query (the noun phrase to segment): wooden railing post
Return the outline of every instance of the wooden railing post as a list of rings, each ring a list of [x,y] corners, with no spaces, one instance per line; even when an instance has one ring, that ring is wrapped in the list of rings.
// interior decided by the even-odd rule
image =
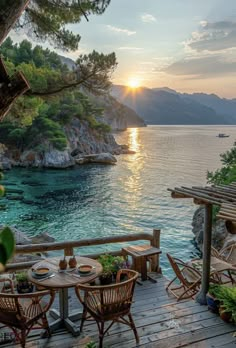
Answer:
[[[73,248],[74,247],[67,246],[64,250],[64,256],[73,256],[74,253]]]
[[[159,249],[160,247],[160,235],[161,231],[158,229],[153,229],[153,239],[151,243],[152,246]],[[161,269],[159,265],[159,254],[153,257],[152,270],[153,271],[158,272],[156,273],[161,273]]]

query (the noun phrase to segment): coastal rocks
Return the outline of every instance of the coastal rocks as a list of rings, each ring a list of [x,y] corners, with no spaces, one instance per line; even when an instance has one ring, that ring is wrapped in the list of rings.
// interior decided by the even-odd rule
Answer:
[[[65,126],[64,130],[67,140],[67,146],[65,150],[61,151],[56,149],[45,139],[39,139],[41,150],[31,149],[26,149],[22,152],[16,148],[9,150],[3,145],[0,148],[0,168],[8,169],[12,166],[26,167],[62,169],[74,166],[75,164],[92,163],[114,164],[117,160],[111,155],[130,154],[136,153],[133,151],[129,150],[128,146],[117,144],[114,137],[111,133],[103,132],[89,126],[88,122],[74,118],[69,125]]]
[[[40,153],[32,150],[28,151],[24,151],[21,155],[18,164],[19,166],[30,167],[41,167],[52,168],[61,169],[69,167],[75,165],[75,163],[73,159],[69,153],[68,150],[60,151],[56,149],[52,149],[50,150],[43,152],[45,153]]]
[[[7,147],[3,144],[0,143],[0,170],[7,170],[11,169],[11,162],[7,156]]]
[[[62,151],[58,151],[60,150],[53,149],[52,151],[45,153],[44,159],[43,162],[43,166],[49,168],[67,168],[75,165],[75,161],[74,160],[68,152],[68,150]]]
[[[10,228],[14,234],[15,241],[16,245],[24,245],[31,244],[31,239],[26,236],[26,234],[19,230],[14,226],[10,226]],[[0,228],[1,229],[5,226],[1,225]]]
[[[27,235],[23,232],[18,229],[14,226],[10,226],[11,229],[14,234],[16,246],[17,245],[37,244],[42,243],[50,243],[55,241],[55,238],[51,236],[46,232],[42,232],[38,234],[31,238],[27,237]],[[11,263],[15,263],[31,261],[36,261],[41,259],[42,257],[41,253],[36,253],[38,254],[15,254],[15,255],[11,261]],[[0,231],[2,227],[3,229],[3,225],[0,225]]]
[[[42,232],[40,233],[35,236],[31,238],[31,243],[36,244],[46,243],[50,243],[55,242],[55,238],[51,236],[46,232]]]
[[[25,233],[18,229],[14,226],[9,226],[12,231],[14,235],[16,245],[39,244],[37,243],[48,243],[55,242],[55,238],[49,235],[48,232],[41,232],[31,238],[28,237]],[[0,231],[4,226],[5,225],[0,225]]]
[[[202,250],[203,239],[204,229],[204,207],[199,207],[195,212],[193,217],[192,226],[193,226],[192,231],[194,233],[195,237],[195,241],[199,249]],[[212,227],[212,245],[218,250],[222,248],[228,238],[230,238],[229,234],[226,228],[225,223],[223,220],[216,220],[216,222]]]
[[[75,160],[77,164],[93,163],[97,163],[114,165],[117,161],[115,157],[112,154],[108,153],[99,153],[101,154],[97,154],[82,156],[78,156]]]

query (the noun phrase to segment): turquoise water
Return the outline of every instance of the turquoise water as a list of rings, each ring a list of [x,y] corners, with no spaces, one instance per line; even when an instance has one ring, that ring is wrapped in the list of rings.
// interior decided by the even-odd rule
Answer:
[[[136,155],[121,155],[117,157],[118,161],[116,166],[88,165],[66,170],[49,170],[15,169],[6,173],[5,186],[12,189],[20,189],[24,191],[24,198],[27,202],[3,199],[7,206],[6,211],[0,211],[1,223],[15,225],[30,236],[45,230],[59,241],[107,236],[127,233],[152,232],[153,228],[161,228],[161,246],[163,253],[161,262],[164,272],[169,273],[170,269],[165,256],[167,251],[185,260],[195,255],[196,250],[192,242],[191,222],[193,213],[196,207],[190,199],[172,199],[167,189],[182,185],[206,185],[206,172],[220,167],[220,159],[219,154],[231,148],[236,138],[236,127],[181,126],[169,127],[150,126],[146,128],[132,129],[115,135],[118,143],[127,143],[136,151]],[[111,245],[80,249],[79,253],[114,249],[126,244],[117,246]],[[215,136],[221,132],[227,133],[231,137],[219,139]]]

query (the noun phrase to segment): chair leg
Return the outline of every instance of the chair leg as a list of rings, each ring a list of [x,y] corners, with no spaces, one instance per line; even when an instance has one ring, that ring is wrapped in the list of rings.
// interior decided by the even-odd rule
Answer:
[[[135,324],[132,317],[131,313],[129,313],[128,316],[131,326],[132,329],[134,333],[137,345],[139,342],[139,338]]]
[[[26,331],[25,330],[21,330],[20,339],[20,341],[22,348],[25,348],[26,342]]]
[[[101,326],[100,327],[98,321],[97,323],[99,330],[99,348],[103,348],[103,344],[104,332],[104,322],[101,322]]]
[[[80,332],[82,332],[83,326],[86,319],[87,313],[87,311],[84,307],[82,316],[81,321],[80,328]]]
[[[51,337],[51,333],[49,325],[46,314],[44,314],[42,318],[43,327],[46,331],[46,333],[47,337]]]

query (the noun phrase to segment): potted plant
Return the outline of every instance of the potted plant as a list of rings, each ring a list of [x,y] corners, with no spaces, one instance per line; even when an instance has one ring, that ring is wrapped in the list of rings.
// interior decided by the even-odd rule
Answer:
[[[220,316],[224,321],[229,322],[236,322],[236,289],[235,287],[229,288],[231,287],[222,286],[220,296],[219,295],[220,301],[220,305],[219,310]]]
[[[113,261],[114,269],[114,277],[116,277],[117,272],[121,269],[129,269],[130,267],[130,265],[129,261],[122,256],[116,256],[118,257],[114,257]],[[121,275],[121,280],[123,280],[125,276],[126,275]]]
[[[206,298],[207,298],[207,302],[208,308],[209,309],[213,312],[215,313],[219,313],[220,301],[220,294],[222,290],[222,286],[217,284],[210,284],[208,292]]]
[[[28,281],[27,273],[26,272],[16,273],[17,289],[18,293],[29,293],[33,291],[33,284]]]
[[[107,254],[99,256],[98,261],[102,266],[103,267],[103,271],[99,278],[102,285],[107,285],[112,283],[113,278],[113,274],[115,270],[114,263],[114,258],[113,256],[109,254]]]

